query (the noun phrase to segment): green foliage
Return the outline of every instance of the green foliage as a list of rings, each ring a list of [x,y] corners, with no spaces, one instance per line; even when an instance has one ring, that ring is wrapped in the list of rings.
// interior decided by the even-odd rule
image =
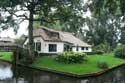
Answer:
[[[91,12],[92,12],[92,18],[86,18],[86,22],[89,28],[86,32],[86,40],[92,44],[96,45],[100,45],[101,43],[105,42],[105,39],[113,49],[117,44],[116,40],[117,41],[119,37],[119,31],[117,31],[121,29],[121,24],[119,23],[122,23],[121,17],[123,17],[125,16],[121,14],[121,11],[119,6],[122,6],[120,5],[121,3],[124,7],[123,3],[118,2],[121,1],[125,2],[124,0],[91,0],[92,2],[89,7]],[[88,0],[89,3],[90,0]]]
[[[107,62],[103,61],[99,61],[97,64],[98,68],[105,69],[107,69],[109,66]]]
[[[70,63],[68,64],[73,63],[81,63],[85,60],[86,56],[86,54],[84,53],[80,53],[76,52],[78,53],[72,52],[64,52],[62,53],[58,53],[57,58],[56,56],[56,61],[62,62],[65,63]]]
[[[98,52],[110,52],[111,50],[110,49],[110,45],[109,44],[105,42],[106,43],[103,43],[94,47],[93,50],[93,51]]]
[[[120,29],[121,33],[119,42],[123,44],[125,44],[125,27],[121,27],[121,31]]]
[[[115,57],[121,58],[125,58],[125,45],[121,45],[117,47],[115,51]]]
[[[96,54],[100,55],[104,54],[104,51],[100,50],[96,50],[98,51],[87,52],[87,55],[96,55]]]
[[[21,37],[17,38],[16,38],[14,43],[18,44],[19,45],[23,45],[24,42],[26,38],[26,35],[21,35]]]
[[[20,48],[19,49],[19,56],[20,62],[24,64],[28,64],[29,63],[28,60],[28,56],[29,54],[28,49]]]

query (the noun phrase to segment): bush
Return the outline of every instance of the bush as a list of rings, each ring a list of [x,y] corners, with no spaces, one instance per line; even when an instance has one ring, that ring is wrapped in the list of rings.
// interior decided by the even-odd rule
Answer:
[[[117,47],[115,51],[115,57],[121,58],[125,58],[125,45],[121,45]]]
[[[86,54],[84,53],[80,53],[76,52],[78,53],[72,52],[65,52],[61,53],[58,53],[56,57],[56,61],[66,63],[70,63],[68,64],[73,63],[82,63],[86,58]]]
[[[94,53],[95,52],[99,52],[100,54],[100,51],[105,52],[106,52],[106,53],[111,51],[110,45],[106,42],[103,43],[98,45],[93,48]]]
[[[108,66],[107,62],[103,61],[99,61],[97,64],[98,68],[105,69],[109,68],[108,67]]]
[[[28,61],[27,61],[29,54],[28,49],[25,49],[20,47],[19,50],[19,62],[24,64],[28,64]]]
[[[104,51],[100,50],[95,51],[96,54],[102,54],[100,55],[104,54]]]

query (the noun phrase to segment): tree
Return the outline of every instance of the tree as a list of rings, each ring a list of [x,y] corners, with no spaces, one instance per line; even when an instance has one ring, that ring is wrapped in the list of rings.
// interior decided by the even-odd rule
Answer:
[[[95,45],[95,46],[105,42],[109,43],[110,46],[114,48],[117,44],[120,34],[120,32],[119,32],[121,28],[122,19],[121,19],[123,16],[119,6],[120,2],[120,0],[93,0],[88,0],[87,4],[86,2],[87,7],[85,8],[87,8],[91,11],[92,15],[91,18],[86,18],[85,24],[86,23],[88,27],[88,30],[86,30],[86,40],[91,43]]]
[[[23,34],[24,35],[22,35],[18,38],[15,39],[15,43],[21,46],[21,44],[22,46],[25,40],[26,40],[27,36]]]
[[[119,42],[123,44],[125,44],[125,27],[122,27],[120,31],[121,33]]]
[[[82,27],[84,22],[83,13],[82,14],[83,11],[81,6],[81,9],[73,11],[75,10],[71,8],[73,7],[68,7],[64,8],[66,7],[63,8],[54,10],[52,14],[51,12],[46,18],[42,18],[45,20],[50,20],[50,22],[49,23],[45,21],[41,22],[36,22],[34,23],[36,27],[37,26],[41,26],[39,25],[50,27],[48,28],[53,28],[59,30],[71,32],[76,33],[79,29],[80,28]],[[41,18],[41,16],[36,16],[36,18]],[[54,17],[55,19],[56,20],[53,19]]]
[[[102,17],[102,13],[103,15],[105,12],[106,15],[105,16],[111,15],[109,16],[113,18],[110,18],[112,22],[112,24],[114,25],[110,26],[110,28],[115,27],[115,30],[117,27],[117,33],[116,31],[117,37],[120,37],[120,41],[118,42],[123,43],[125,43],[124,34],[125,36],[124,30],[125,32],[124,28],[125,26],[124,21],[125,23],[125,5],[124,7],[125,3],[125,0],[89,0],[93,2],[92,3],[90,7],[93,12],[95,17]]]
[[[74,17],[81,18],[80,15],[83,10],[82,9],[82,0],[3,0],[5,1],[1,0],[0,1],[0,8],[1,12],[7,12],[9,16],[11,19],[12,21],[12,18],[14,22],[16,22],[16,18],[19,18],[20,22],[25,21],[23,20],[28,20],[29,22],[28,30],[29,34],[28,33],[29,37],[29,53],[30,57],[29,55],[30,60],[32,60],[33,54],[33,25],[34,21],[40,21],[40,22],[42,25],[47,24],[55,23],[58,19],[61,22],[66,22],[64,23],[72,25],[76,23],[72,20],[75,20],[79,22],[79,20],[74,19]],[[74,28],[74,29],[78,27],[79,26],[71,26],[70,28]],[[35,18],[33,17],[37,16],[40,18]],[[69,28],[69,25],[67,25],[68,27]],[[21,14],[18,13],[20,12]],[[6,22],[8,22],[7,20]]]

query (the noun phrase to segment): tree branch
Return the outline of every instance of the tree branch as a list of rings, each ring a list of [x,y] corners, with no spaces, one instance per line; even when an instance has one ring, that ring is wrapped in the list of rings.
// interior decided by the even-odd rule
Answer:
[[[25,14],[21,15],[17,15],[15,12],[11,12],[14,10],[10,10],[6,8],[4,8],[5,10],[6,11],[10,14],[16,16],[17,18],[20,17],[25,18],[25,20],[29,20],[29,19]],[[17,11],[16,10],[16,12],[17,12]]]

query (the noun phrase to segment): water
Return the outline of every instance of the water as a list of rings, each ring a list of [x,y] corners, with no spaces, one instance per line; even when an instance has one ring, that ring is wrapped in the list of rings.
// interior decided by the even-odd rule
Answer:
[[[18,67],[15,71],[14,68],[13,69],[12,65],[2,62],[0,62],[0,83],[125,83],[125,66],[123,67],[121,67],[108,73],[102,75],[97,77],[89,78],[81,79],[69,77],[64,76],[50,73],[40,71],[32,69],[22,67]]]

